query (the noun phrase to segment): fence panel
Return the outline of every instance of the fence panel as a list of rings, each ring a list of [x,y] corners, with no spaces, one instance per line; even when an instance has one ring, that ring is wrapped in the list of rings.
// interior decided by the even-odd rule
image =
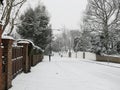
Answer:
[[[23,68],[22,64],[23,62],[23,47],[19,46],[14,46],[16,47],[12,47],[12,75],[14,79],[18,74],[22,72]]]
[[[31,59],[31,66],[35,66],[37,64],[42,61],[43,57],[43,54],[40,54],[36,55],[32,55],[28,57]]]

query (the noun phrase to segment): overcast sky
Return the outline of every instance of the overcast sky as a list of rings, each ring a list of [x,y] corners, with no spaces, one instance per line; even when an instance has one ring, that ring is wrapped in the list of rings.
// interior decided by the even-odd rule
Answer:
[[[80,27],[80,23],[82,16],[87,4],[87,0],[41,0],[42,3],[46,6],[51,18],[51,19],[50,23],[52,24],[52,28],[63,28],[63,26],[64,26],[69,29],[79,29]],[[40,0],[28,0],[28,3],[27,3],[29,6],[32,5],[32,7],[36,6]]]

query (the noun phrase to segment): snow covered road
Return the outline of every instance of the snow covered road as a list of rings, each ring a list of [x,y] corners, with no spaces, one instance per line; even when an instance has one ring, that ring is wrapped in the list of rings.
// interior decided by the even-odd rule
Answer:
[[[111,67],[106,65],[97,64],[88,62],[83,60],[73,58],[69,58],[65,57],[65,58],[56,57],[52,57],[52,61],[50,62],[48,61],[48,57],[45,57],[43,62],[42,62],[33,68],[32,67],[31,73],[27,74],[23,74],[23,73],[16,77],[13,81],[13,87],[10,89],[8,90],[120,90],[120,68]]]

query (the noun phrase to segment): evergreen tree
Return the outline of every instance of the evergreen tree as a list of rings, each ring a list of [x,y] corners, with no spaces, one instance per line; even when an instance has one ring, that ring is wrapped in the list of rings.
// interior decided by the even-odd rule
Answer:
[[[34,10],[31,8],[30,8],[20,17],[21,23],[18,27],[17,32],[18,30],[18,32],[22,37],[23,38],[32,40],[34,43],[43,49],[47,48],[46,47],[50,42],[49,37],[50,39],[51,27],[50,28],[48,24],[49,24],[49,17],[46,9],[45,6],[41,5],[37,6]]]

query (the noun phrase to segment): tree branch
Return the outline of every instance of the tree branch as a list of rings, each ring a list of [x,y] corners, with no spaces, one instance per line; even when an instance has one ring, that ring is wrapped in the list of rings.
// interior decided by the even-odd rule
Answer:
[[[23,0],[13,5],[12,6],[14,7],[20,4],[25,2],[27,0]]]

